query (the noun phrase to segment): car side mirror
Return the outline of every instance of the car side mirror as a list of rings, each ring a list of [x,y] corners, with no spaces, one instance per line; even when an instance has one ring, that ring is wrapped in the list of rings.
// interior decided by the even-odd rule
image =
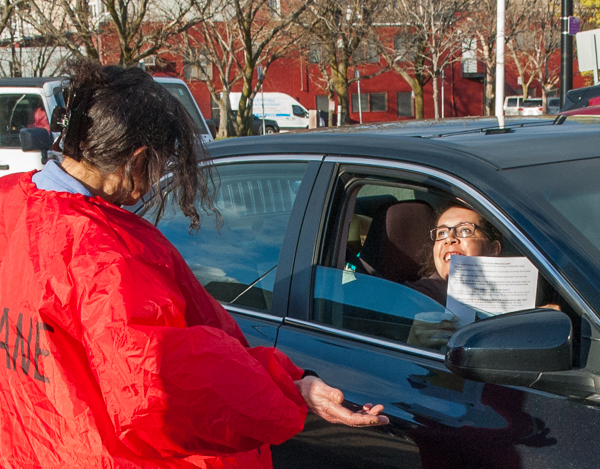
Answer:
[[[49,132],[43,128],[22,128],[20,131],[20,136],[21,148],[23,152],[38,151],[42,152],[42,164],[46,164],[48,157],[48,151],[52,145],[52,140]]]
[[[26,152],[31,151],[38,151],[49,150],[52,145],[50,134],[45,128],[21,128],[20,133],[21,149]]]
[[[572,325],[569,317],[560,311],[545,309],[539,309],[494,316],[468,325],[457,331],[448,342],[445,358],[445,366],[456,374],[467,379],[495,384],[526,386],[530,386],[544,373],[567,371],[572,369]]]

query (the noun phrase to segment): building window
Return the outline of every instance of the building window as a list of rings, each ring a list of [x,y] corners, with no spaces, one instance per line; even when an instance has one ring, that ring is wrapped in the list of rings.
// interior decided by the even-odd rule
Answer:
[[[184,61],[184,80],[196,80],[205,81],[212,80],[213,76],[213,69],[212,64],[199,50],[199,48],[193,48],[191,56],[191,60]]]
[[[318,44],[310,44],[308,47],[308,62],[311,63],[321,63],[323,60],[323,53],[322,46]]]
[[[270,13],[271,17],[280,17],[281,15],[281,5],[280,0],[269,0],[269,5]]]
[[[396,35],[394,38],[394,46],[395,56],[398,62],[414,62],[414,51],[411,50],[409,41],[406,35]]]
[[[319,111],[329,112],[329,103],[328,96],[326,95],[318,95],[314,98],[316,98],[316,109]]]
[[[387,93],[361,93],[360,98],[361,112],[383,112],[387,111]],[[355,113],[359,113],[358,98],[358,94],[351,94],[351,111]]]
[[[397,117],[414,117],[414,110],[413,103],[412,92],[397,92]]]
[[[379,63],[379,55],[377,47],[375,45],[367,44],[363,44],[356,49],[353,54],[353,61],[356,63]]]
[[[463,41],[462,46],[462,74],[477,74],[477,39],[468,39]]]

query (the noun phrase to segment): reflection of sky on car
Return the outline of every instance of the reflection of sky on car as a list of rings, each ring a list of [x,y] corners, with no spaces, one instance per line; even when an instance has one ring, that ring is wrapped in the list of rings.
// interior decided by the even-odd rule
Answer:
[[[240,217],[230,211],[223,211],[224,225],[219,234],[215,228],[214,219],[206,217],[200,231],[194,235],[189,234],[187,230],[189,223],[188,219],[179,211],[175,218],[160,221],[159,227],[182,254],[200,282],[205,285],[211,281],[251,283],[277,264],[280,250],[289,214],[273,215],[256,231],[250,226],[236,229],[231,227],[237,225]]]
[[[265,276],[256,286],[272,292],[275,275],[275,270],[269,273],[277,264],[280,250],[293,203],[305,168],[305,164],[283,164],[288,173],[278,175],[273,164],[253,164],[218,168],[221,182],[216,204],[223,217],[224,226],[217,232],[214,216],[203,216],[201,230],[195,235],[188,232],[189,220],[178,210],[168,209],[157,227],[163,232],[181,253],[199,281],[204,285],[213,282],[250,284]]]

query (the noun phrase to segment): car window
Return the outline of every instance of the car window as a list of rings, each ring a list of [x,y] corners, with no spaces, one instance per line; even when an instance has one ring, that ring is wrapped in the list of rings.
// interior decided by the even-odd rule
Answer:
[[[183,85],[175,83],[167,83],[161,82],[160,84],[163,86],[183,105],[190,115],[202,134],[210,134],[206,127],[194,101],[188,89]]]
[[[188,232],[189,220],[178,210],[168,208],[157,226],[181,253],[195,275],[211,295],[221,302],[250,308],[265,312],[270,312],[276,270],[283,239],[294,201],[306,168],[306,163],[225,164],[217,167],[220,183],[216,204],[223,217],[224,224],[221,230],[217,229],[214,217],[204,217],[200,231],[196,235]],[[155,210],[143,216],[152,222],[156,214]]]
[[[430,350],[443,351],[448,340],[465,323],[460,319],[462,304],[456,307],[446,300],[447,284],[439,275],[434,264],[432,251],[434,244],[430,237],[430,232],[442,208],[457,200],[455,196],[427,186],[404,183],[391,184],[382,182],[374,183],[358,180],[346,186],[331,211],[332,217],[328,223],[321,261],[315,270],[313,293],[313,320],[327,325]],[[533,306],[554,306],[564,303],[543,276],[537,276],[537,269],[532,267],[537,279],[532,282]],[[526,259],[509,241],[503,240],[503,255],[517,260]],[[472,320],[478,320],[501,313],[496,310],[477,307]]]
[[[530,99],[525,99],[527,100],[523,100],[521,104],[521,107],[537,107],[542,106],[542,100],[540,99],[534,99],[536,100]]]
[[[42,99],[38,94],[7,94],[0,96],[0,148],[20,148],[20,129],[27,128],[37,127],[49,129],[48,119]]]
[[[517,105],[517,98],[508,98],[507,101],[507,107],[516,107]]]
[[[600,261],[600,239],[598,235],[600,228],[600,186],[597,181],[597,175],[600,170],[600,158],[591,159],[570,161],[512,169],[505,172],[506,176],[525,191],[550,213],[557,224],[557,228],[565,231],[574,238],[583,237],[588,242],[579,242],[589,255]]]
[[[296,117],[297,116],[304,118],[307,118],[308,116],[307,112],[301,107],[297,105],[292,105],[293,113]]]

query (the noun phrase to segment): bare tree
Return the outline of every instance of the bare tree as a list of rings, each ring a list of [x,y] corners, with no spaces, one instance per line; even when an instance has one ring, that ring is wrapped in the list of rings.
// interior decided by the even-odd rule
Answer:
[[[309,47],[319,47],[324,59],[320,62],[321,82],[320,86],[328,91],[330,102],[334,92],[342,109],[343,123],[349,123],[349,85],[358,79],[352,71],[364,64],[371,64],[371,71],[360,76],[361,81],[379,75],[390,68],[381,60],[379,55],[376,25],[385,9],[386,2],[382,0],[323,0],[310,7],[311,22],[307,29],[309,33]]]
[[[252,122],[253,100],[260,88],[272,63],[297,47],[300,30],[296,27],[308,7],[313,5],[313,0],[306,0],[299,5],[297,1],[285,2],[266,0],[232,0],[235,13],[235,22],[243,53],[234,56],[237,68],[242,74],[242,90],[238,108],[236,130],[237,135],[252,135]],[[255,69],[259,64],[262,68],[262,73],[253,84],[253,78]]]
[[[49,76],[57,74],[70,54],[68,50],[58,46],[50,39],[37,34],[36,30],[23,19],[29,14],[29,4],[20,2],[12,11],[11,17],[5,17],[5,22],[0,36],[0,40],[3,46],[0,50],[0,75],[7,77],[32,76]],[[54,17],[57,24],[64,22],[65,15],[60,16],[60,12]]]
[[[98,0],[91,2],[84,0],[28,0],[28,7],[23,16],[41,35],[50,39],[56,44],[69,49],[74,56],[85,55],[92,59],[113,62],[118,55],[118,62],[123,65],[133,64],[164,49],[169,40],[203,20],[201,12],[206,9],[208,0],[182,0],[174,1],[152,0]],[[111,39],[114,35],[118,41],[114,51],[110,50]],[[65,22],[59,19],[65,17]]]
[[[0,34],[1,36],[5,29],[10,23],[10,21],[14,14],[16,9],[22,6],[25,0],[4,0],[0,6]]]
[[[181,39],[173,47],[174,52],[180,54],[184,60],[184,69],[187,73],[187,78],[201,80],[206,84],[213,100],[219,107],[219,125],[218,138],[228,137],[231,130],[230,125],[233,121],[233,115],[231,111],[230,96],[233,85],[241,80],[242,74],[235,63],[235,56],[241,53],[241,47],[233,23],[225,20],[226,16],[221,11],[184,34]],[[213,79],[213,73],[216,69],[216,75]]]
[[[466,38],[470,38],[478,61],[483,65],[485,74],[484,91],[484,115],[489,116],[494,114],[495,84],[496,52],[496,22],[497,0],[479,0],[474,3],[469,17],[460,25]],[[534,7],[538,0],[531,0],[526,2],[521,0],[506,0],[506,14],[505,33],[506,43],[510,43],[517,33],[528,27],[528,11]]]
[[[301,4],[270,0],[228,0],[213,8],[211,17],[187,32],[176,48],[189,66],[195,66],[199,71],[197,78],[205,81],[213,99],[218,104],[220,111],[219,137],[228,136],[231,122],[235,135],[252,135],[253,101],[263,82],[272,63],[297,48],[300,35],[302,31],[297,25],[312,0]],[[231,110],[230,95],[233,85],[242,82],[242,90],[235,119]],[[257,67],[261,67],[261,75],[255,73]],[[213,69],[218,74],[217,78],[212,77]]]
[[[558,83],[560,76],[560,65],[555,56],[560,49],[560,14],[561,6],[559,0],[538,0],[529,11],[528,29],[518,32],[508,44],[522,83],[524,97],[528,95],[528,88],[534,79],[540,84],[544,109],[547,109],[547,95]]]
[[[415,115],[418,120],[424,117],[423,104],[423,87],[432,80],[435,119],[440,117],[439,102],[439,87],[438,80],[443,70],[455,61],[460,60],[464,35],[457,23],[468,14],[471,0],[399,0],[389,7],[389,15],[400,27],[392,41],[388,37],[386,47],[382,47],[385,52],[385,56],[392,66],[410,85],[415,95]]]

